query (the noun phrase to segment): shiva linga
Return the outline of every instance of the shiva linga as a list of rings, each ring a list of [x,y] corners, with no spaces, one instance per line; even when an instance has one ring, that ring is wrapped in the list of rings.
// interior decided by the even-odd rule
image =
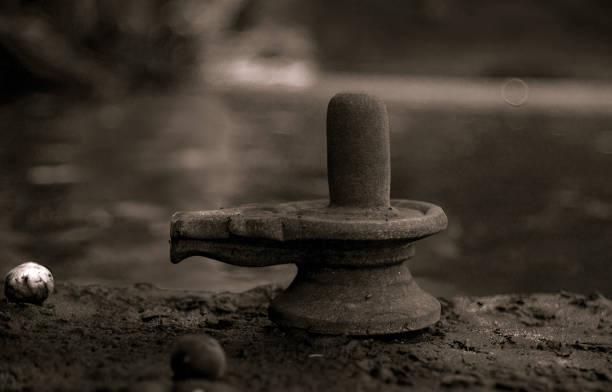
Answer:
[[[425,202],[390,198],[390,161],[389,124],[386,106],[381,100],[366,94],[340,93],[331,98],[327,113],[327,157],[329,200],[323,199],[283,203],[275,205],[247,205],[240,207],[208,211],[178,212],[171,217],[171,262],[176,263],[195,254],[238,266],[255,267],[292,263],[298,266],[297,275],[289,287],[271,302],[268,313],[271,320],[282,327],[298,328],[322,334],[375,335],[399,333],[421,329],[438,322],[440,315],[440,304],[435,298],[421,289],[411,275],[407,262],[414,254],[414,242],[446,228],[447,218],[441,207]]]

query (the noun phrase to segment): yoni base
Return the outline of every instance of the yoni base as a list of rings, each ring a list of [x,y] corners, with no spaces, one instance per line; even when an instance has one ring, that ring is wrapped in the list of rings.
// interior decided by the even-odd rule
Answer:
[[[331,268],[298,266],[298,274],[288,289],[271,302],[269,309],[269,318],[280,326],[305,329],[310,332],[325,334],[368,335],[377,335],[399,333],[423,329],[437,322],[440,318],[440,304],[435,298],[421,289],[414,280],[407,266],[407,261],[395,265],[363,268]]]

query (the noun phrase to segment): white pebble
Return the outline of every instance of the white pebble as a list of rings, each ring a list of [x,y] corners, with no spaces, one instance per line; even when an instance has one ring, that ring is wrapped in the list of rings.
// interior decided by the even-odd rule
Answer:
[[[42,304],[54,290],[54,280],[50,271],[45,267],[39,264],[32,262],[27,262],[17,266],[8,272],[5,279],[4,289],[6,298],[11,302],[25,303]]]

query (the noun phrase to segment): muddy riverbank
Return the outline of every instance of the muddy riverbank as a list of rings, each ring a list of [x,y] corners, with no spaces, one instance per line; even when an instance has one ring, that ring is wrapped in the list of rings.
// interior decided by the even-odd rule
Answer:
[[[274,286],[264,286],[239,294],[161,290],[147,283],[118,288],[96,285],[87,287],[64,282],[43,306],[19,305],[0,299],[0,389],[4,391],[87,391],[172,390],[186,385],[173,384],[169,360],[173,342],[180,336],[189,333],[206,333],[218,339],[228,355],[228,370],[219,382],[200,384],[203,390],[293,391],[352,390],[461,390],[568,391],[609,390],[612,382],[612,302],[599,294],[583,295],[567,293],[440,299],[443,305],[442,318],[435,326],[418,333],[370,338],[352,338],[344,336],[313,336],[304,332],[279,329],[267,319],[267,304],[280,290]],[[188,387],[197,389],[197,383]]]

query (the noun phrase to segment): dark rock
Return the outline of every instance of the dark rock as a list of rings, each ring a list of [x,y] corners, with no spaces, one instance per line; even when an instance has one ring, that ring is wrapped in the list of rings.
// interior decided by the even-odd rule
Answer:
[[[209,336],[201,334],[202,335],[186,335],[181,337],[176,341],[171,358],[171,366],[176,379],[199,378],[203,378],[213,380],[222,376],[225,370],[226,364],[226,360],[225,353],[217,340]]]

